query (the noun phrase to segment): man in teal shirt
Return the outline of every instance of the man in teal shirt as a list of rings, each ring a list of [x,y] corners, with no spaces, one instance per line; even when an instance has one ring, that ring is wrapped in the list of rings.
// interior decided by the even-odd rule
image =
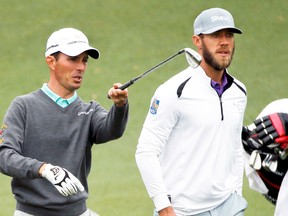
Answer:
[[[23,96],[16,97],[11,104],[4,118],[4,122],[0,132],[0,171],[12,177],[12,191],[15,196],[17,204],[14,216],[32,215],[51,216],[61,216],[65,215],[74,216],[89,216],[98,215],[87,208],[86,203],[88,196],[88,187],[87,180],[91,167],[91,149],[94,144],[104,143],[122,136],[126,127],[128,115],[128,90],[121,90],[117,88],[122,84],[116,83],[107,93],[114,103],[110,110],[106,110],[94,101],[86,103],[80,99],[75,91],[81,87],[89,56],[95,59],[99,59],[99,51],[89,45],[88,39],[81,31],[71,28],[64,28],[53,33],[48,39],[45,56],[50,72],[50,79],[42,88]]]

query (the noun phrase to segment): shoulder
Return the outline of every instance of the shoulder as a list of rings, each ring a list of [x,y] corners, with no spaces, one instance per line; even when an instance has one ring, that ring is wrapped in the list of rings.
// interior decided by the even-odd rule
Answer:
[[[170,98],[178,98],[177,93],[178,88],[181,88],[181,85],[191,78],[193,72],[191,67],[188,67],[188,68],[184,70],[172,77],[157,88],[157,89],[154,96],[162,96],[160,97],[166,96]]]
[[[234,84],[236,88],[246,95],[247,95],[247,93],[246,86],[239,80],[233,76],[232,76],[227,72],[228,81],[229,80],[233,81],[232,82],[232,84]]]
[[[242,88],[246,91],[246,87],[244,83],[241,82],[241,81],[234,77],[234,83]]]
[[[28,104],[33,102],[34,101],[39,101],[40,96],[41,94],[41,90],[40,89],[33,92],[23,95],[22,95],[15,97],[13,101],[12,102],[12,103],[23,104],[28,103]]]

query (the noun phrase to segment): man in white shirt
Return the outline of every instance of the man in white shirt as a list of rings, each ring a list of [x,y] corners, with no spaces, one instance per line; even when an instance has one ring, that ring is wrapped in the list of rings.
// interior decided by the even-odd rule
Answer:
[[[194,69],[190,67],[171,78],[157,89],[151,101],[151,105],[142,130],[136,152],[136,161],[148,193],[155,205],[154,216],[182,216],[201,215],[238,216],[243,215],[248,204],[242,196],[242,182],[244,162],[243,157],[243,148],[241,142],[241,135],[244,113],[246,106],[246,88],[242,83],[230,75],[227,70],[232,60],[235,47],[234,33],[241,34],[241,30],[235,27],[232,15],[226,10],[219,8],[212,8],[202,12],[196,19],[194,23],[194,33],[192,40],[203,60],[198,68]]]

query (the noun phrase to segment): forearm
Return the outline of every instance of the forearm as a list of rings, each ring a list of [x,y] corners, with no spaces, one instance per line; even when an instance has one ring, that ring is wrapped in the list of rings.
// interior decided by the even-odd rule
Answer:
[[[160,166],[159,161],[156,155],[151,154],[143,152],[140,152],[138,149],[135,156],[136,162],[146,189],[150,197],[153,201],[155,207],[157,211],[158,211],[164,208],[171,206],[171,204],[169,200],[167,190],[164,184],[163,178],[161,174],[161,170]]]
[[[4,119],[2,130],[0,136],[1,143],[0,146],[0,171],[6,175],[13,177],[20,178],[35,178],[39,177],[38,171],[39,171],[40,166],[44,163],[28,156],[27,157],[22,154],[23,153],[25,128],[25,114],[23,110],[23,106],[20,102],[20,98],[13,101],[8,109]],[[35,145],[35,149],[37,148]]]
[[[156,209],[158,211],[164,208],[171,206],[170,200],[168,198],[168,194],[166,186],[163,179],[161,166],[158,155],[160,154],[161,139],[148,129],[144,127],[141,133],[135,156],[136,162],[145,186],[150,197],[153,201]]]
[[[2,173],[9,176],[19,178],[36,178],[40,177],[39,174],[39,170],[43,163],[35,159],[24,157],[13,150],[8,148],[3,147],[2,145],[0,148],[0,169],[1,173]]]
[[[97,131],[96,138],[96,143],[103,143],[111,140],[116,139],[122,136],[126,127],[126,126],[128,119],[129,106],[128,102],[122,107],[118,107],[114,104],[106,115],[102,117],[101,123],[100,125],[98,121],[92,124],[95,125]]]
[[[128,101],[127,100],[126,104],[120,107],[119,107],[116,105],[112,107],[109,113],[110,115],[111,113],[111,122],[113,122],[113,124],[110,124],[111,130],[112,132],[113,130],[113,134],[117,135],[117,138],[122,136],[126,127],[128,121],[129,107]]]

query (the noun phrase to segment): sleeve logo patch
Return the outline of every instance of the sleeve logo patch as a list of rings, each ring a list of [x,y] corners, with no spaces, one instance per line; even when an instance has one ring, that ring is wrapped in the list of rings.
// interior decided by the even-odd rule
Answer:
[[[151,105],[150,109],[150,113],[154,115],[158,114],[157,113],[157,112],[159,105],[160,101],[156,99],[155,98]]]
[[[2,125],[0,129],[0,144],[4,143],[4,139],[5,138],[1,137],[3,133],[7,128],[7,125]]]
[[[3,124],[0,129],[0,134],[1,136],[3,132],[7,129],[7,125]]]

